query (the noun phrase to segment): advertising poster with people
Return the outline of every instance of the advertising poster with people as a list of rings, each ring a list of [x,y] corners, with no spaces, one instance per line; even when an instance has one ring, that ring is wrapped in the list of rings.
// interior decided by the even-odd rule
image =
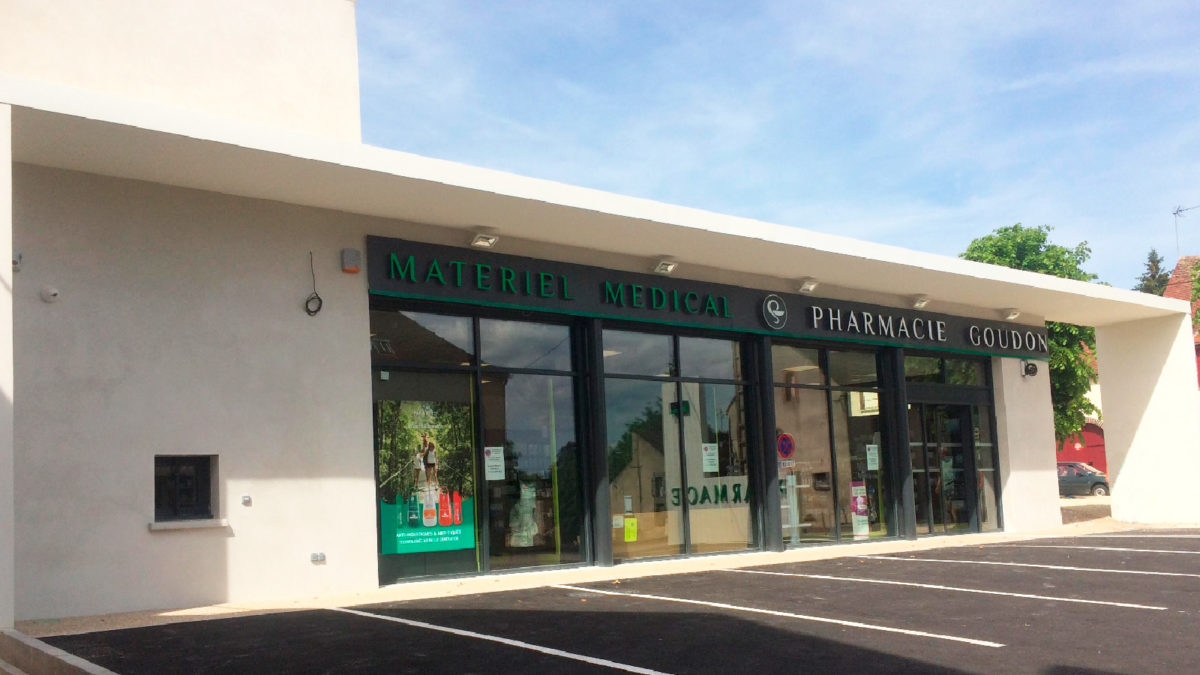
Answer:
[[[472,417],[470,405],[447,402],[379,400],[377,404],[377,453],[381,548],[383,554],[398,554],[469,549],[475,546],[474,476]]]

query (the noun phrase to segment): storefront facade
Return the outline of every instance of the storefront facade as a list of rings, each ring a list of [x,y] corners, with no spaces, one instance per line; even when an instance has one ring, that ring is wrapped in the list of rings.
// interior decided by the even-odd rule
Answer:
[[[380,582],[557,565],[614,564],[641,559],[991,530],[1001,527],[990,359],[1045,360],[1045,328],[779,293],[374,236],[366,241],[370,306]]]
[[[1186,303],[363,146],[359,134],[354,6],[344,0],[318,0],[298,15],[287,0],[190,2],[187,22],[166,2],[118,12],[96,0],[62,0],[57,12],[12,5],[0,57],[0,250],[12,253],[0,287],[0,630],[25,619],[353,594],[401,581],[535,569],[621,565],[643,560],[992,530],[1036,531],[1060,524],[1044,325],[1049,320],[1096,326],[1114,517],[1137,522],[1200,520],[1200,501],[1180,501],[1174,485],[1200,439],[1194,346]],[[485,232],[494,248],[471,246]]]

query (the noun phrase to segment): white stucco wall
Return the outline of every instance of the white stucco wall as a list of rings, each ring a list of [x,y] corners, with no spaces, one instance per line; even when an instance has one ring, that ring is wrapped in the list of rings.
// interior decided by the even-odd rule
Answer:
[[[1190,317],[1184,313],[1173,317],[1105,326],[1097,328],[1097,356],[1105,404],[1105,436],[1109,478],[1112,489],[1112,514],[1115,519],[1128,522],[1161,522],[1200,523],[1200,501],[1187,481],[1200,456],[1200,402]]]
[[[24,391],[16,422],[16,615],[23,619],[347,592],[377,587],[368,316],[365,276],[340,272],[340,248],[361,248],[366,232],[405,236],[400,224],[266,202],[16,164],[14,242],[25,258],[15,289],[16,380]],[[219,456],[219,516],[229,519],[229,528],[152,533],[154,454],[215,454]],[[323,311],[311,318],[302,309],[311,288],[308,251],[313,251]],[[38,297],[42,285],[55,285],[62,297],[50,305]],[[311,552],[325,552],[326,565],[311,564]]]
[[[361,139],[360,127],[355,8],[353,0],[0,0],[0,17],[4,38],[0,43],[0,74],[88,89],[138,101],[150,101],[354,143]]]
[[[1047,364],[1038,361],[1038,375],[1022,376],[1022,359],[994,358],[992,369],[997,422],[997,438],[1000,466],[1003,527],[1008,532],[1036,531],[1061,525],[1061,513],[1059,509],[1053,417]]]
[[[0,265],[0,630],[14,626],[14,536],[13,425],[13,388],[12,267]],[[11,254],[12,234],[12,162],[11,107],[0,104],[0,261]]]

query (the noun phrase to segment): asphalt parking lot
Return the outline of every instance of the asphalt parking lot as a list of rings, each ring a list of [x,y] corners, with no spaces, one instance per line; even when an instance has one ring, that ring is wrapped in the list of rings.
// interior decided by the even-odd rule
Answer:
[[[895,555],[876,555],[455,597],[202,621],[46,638],[50,644],[119,673],[571,672],[700,673],[886,672],[1159,673],[1196,672],[1200,651],[1200,529],[1140,531],[956,547]]]

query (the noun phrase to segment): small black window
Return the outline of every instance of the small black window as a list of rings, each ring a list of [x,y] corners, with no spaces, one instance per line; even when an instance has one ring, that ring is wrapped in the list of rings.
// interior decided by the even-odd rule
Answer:
[[[215,466],[215,456],[155,456],[155,521],[213,518],[212,503],[212,478]]]

